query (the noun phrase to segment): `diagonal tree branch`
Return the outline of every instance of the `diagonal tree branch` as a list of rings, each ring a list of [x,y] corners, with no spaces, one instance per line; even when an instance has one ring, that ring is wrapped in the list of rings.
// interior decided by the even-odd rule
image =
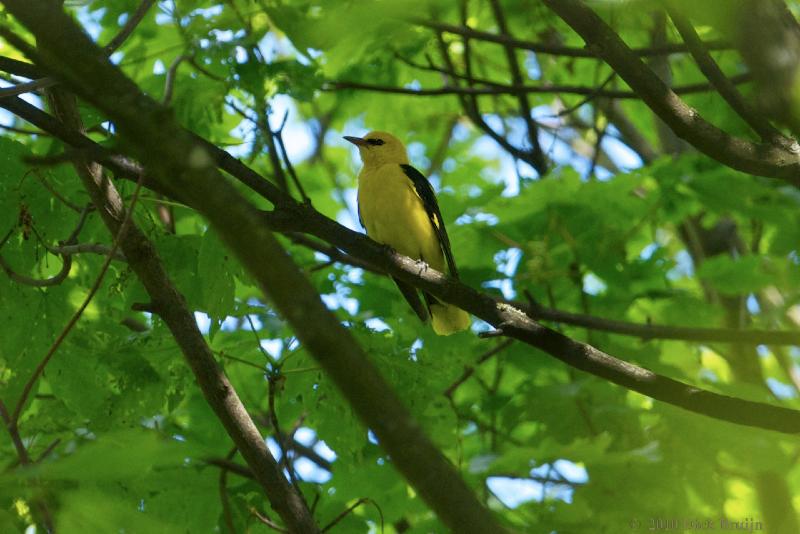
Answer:
[[[5,56],[0,56],[0,70],[30,79],[40,78],[44,75],[37,66],[28,62],[10,58]]]
[[[786,125],[791,128],[794,135],[800,135],[800,118],[797,107],[797,81],[800,70],[800,25],[784,0],[739,0],[734,6],[730,29],[732,39],[741,56],[753,74],[759,90],[755,95],[759,110],[769,116],[772,120]]]
[[[575,30],[598,55],[603,58],[661,119],[680,137],[708,156],[734,169],[761,176],[781,179],[795,186],[800,186],[800,146],[793,139],[788,145],[768,144],[758,144],[730,135],[703,119],[696,110],[688,106],[668,86],[664,84],[599,16],[579,0],[542,0],[545,4]]]
[[[685,42],[693,58],[703,73],[736,113],[766,142],[782,143],[785,147],[790,144],[791,140],[785,137],[775,128],[770,124],[768,120],[749,105],[731,82],[723,73],[706,48],[689,20],[675,6],[668,6],[667,10],[676,28]]]

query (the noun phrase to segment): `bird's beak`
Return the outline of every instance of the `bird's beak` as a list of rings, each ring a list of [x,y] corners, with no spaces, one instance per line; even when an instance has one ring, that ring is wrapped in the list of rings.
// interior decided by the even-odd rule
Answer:
[[[343,138],[351,143],[355,144],[357,146],[367,146],[367,144],[366,140],[361,138],[350,136],[344,136]]]

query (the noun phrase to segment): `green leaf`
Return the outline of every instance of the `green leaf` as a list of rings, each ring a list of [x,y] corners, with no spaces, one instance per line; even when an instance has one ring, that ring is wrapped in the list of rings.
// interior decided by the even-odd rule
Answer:
[[[755,292],[779,280],[773,264],[764,258],[756,256],[747,256],[739,258],[732,258],[728,256],[717,256],[704,261],[698,270],[698,276],[702,279],[707,281],[724,294],[731,295],[740,295]]]
[[[122,530],[135,533],[157,532],[172,533],[186,532],[185,527],[177,522],[159,520],[149,517],[137,509],[139,503],[132,499],[127,501],[121,501],[98,487],[97,489],[86,489],[65,493],[55,527],[61,532],[69,533],[86,532],[112,532]]]
[[[86,442],[73,453],[38,466],[30,471],[30,476],[54,481],[109,482],[131,478],[143,477],[153,470],[165,467],[173,467],[182,465],[185,459],[199,451],[198,447],[193,447],[184,442],[160,436],[156,432],[140,428],[101,434],[93,441]]]
[[[228,315],[234,312],[234,300],[235,286],[232,273],[232,264],[229,254],[215,233],[208,231],[203,238],[198,257],[198,277],[205,282],[202,286],[202,306],[212,318],[212,320],[221,321]]]

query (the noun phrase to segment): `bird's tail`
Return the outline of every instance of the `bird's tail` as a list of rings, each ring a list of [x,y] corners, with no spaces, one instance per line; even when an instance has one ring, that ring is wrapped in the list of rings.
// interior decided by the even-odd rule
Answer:
[[[469,314],[465,311],[453,305],[438,301],[435,297],[425,293],[425,297],[428,304],[432,320],[432,326],[435,333],[439,335],[448,335],[468,329],[471,323]]]

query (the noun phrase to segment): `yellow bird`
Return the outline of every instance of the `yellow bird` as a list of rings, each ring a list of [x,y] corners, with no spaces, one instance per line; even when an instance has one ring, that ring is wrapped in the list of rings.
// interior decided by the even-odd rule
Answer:
[[[378,242],[390,246],[399,253],[424,262],[441,273],[448,267],[451,277],[458,279],[458,273],[446,230],[434,192],[426,177],[409,164],[406,148],[397,138],[386,132],[372,131],[363,138],[347,136],[343,137],[357,146],[364,166],[358,175],[358,200],[359,218],[369,237]],[[440,301],[431,295],[423,292],[426,308],[414,287],[395,279],[397,286],[421,320],[425,322],[430,314],[434,331],[440,335],[447,335],[467,329],[470,325],[470,318],[467,312],[457,307]]]

